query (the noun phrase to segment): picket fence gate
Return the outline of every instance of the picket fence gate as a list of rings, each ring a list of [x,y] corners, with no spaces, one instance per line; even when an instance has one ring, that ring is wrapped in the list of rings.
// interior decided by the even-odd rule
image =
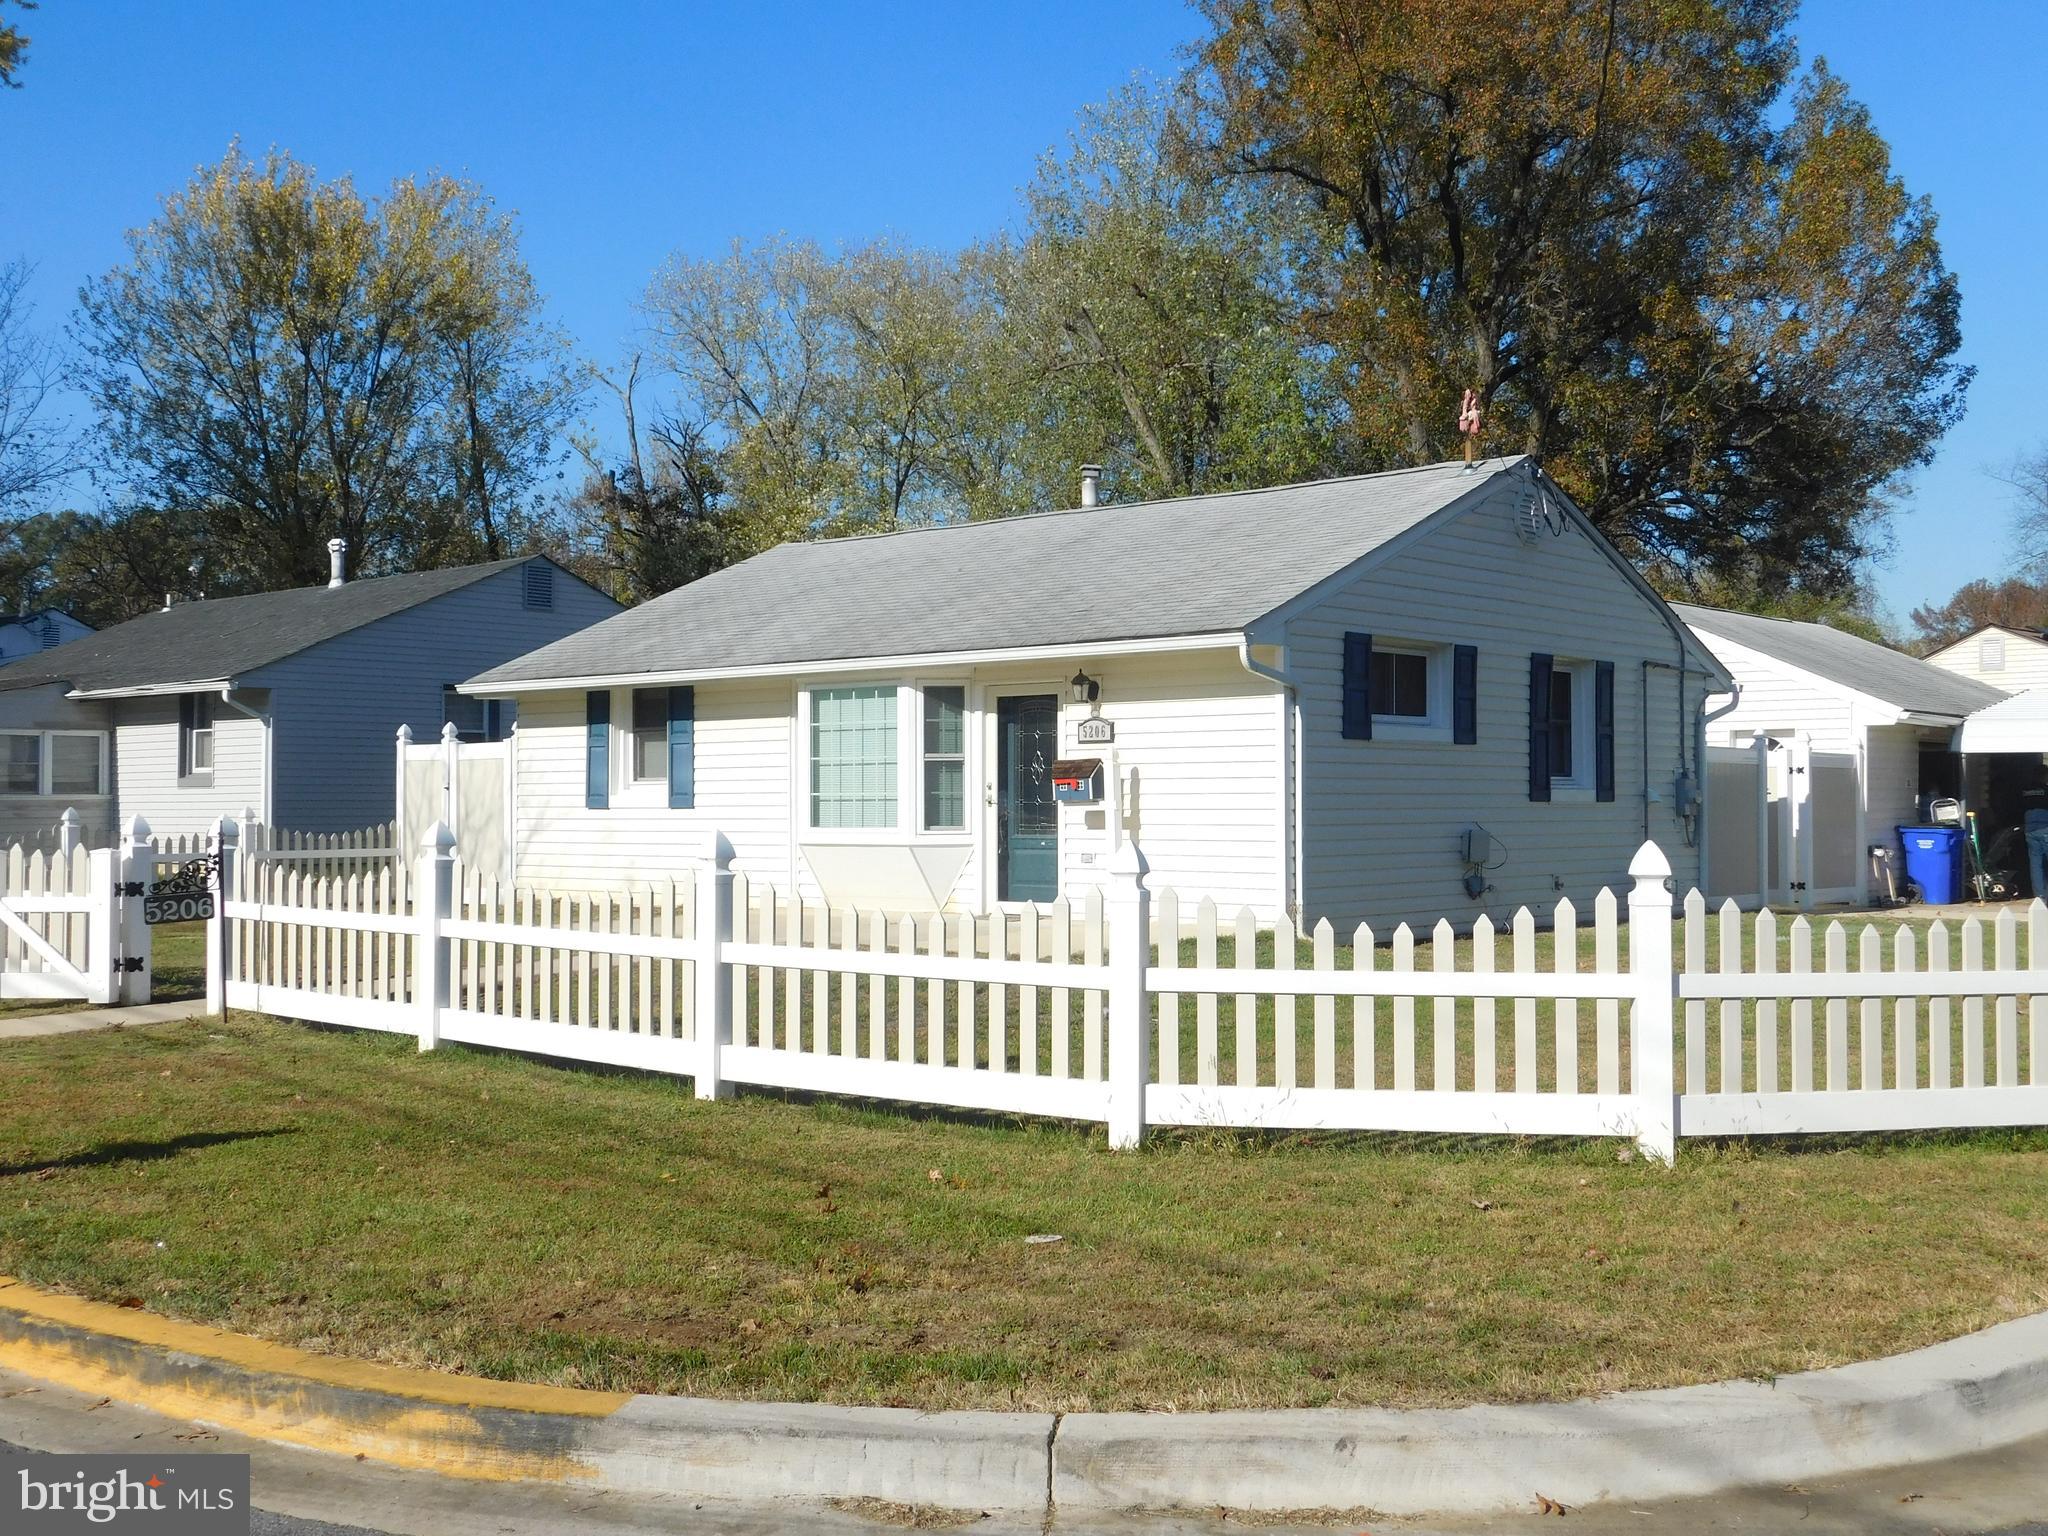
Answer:
[[[445,1041],[688,1075],[700,1096],[725,1097],[735,1083],[1104,1123],[1114,1146],[1136,1146],[1150,1126],[1621,1136],[1668,1162],[1680,1136],[2048,1124],[2048,908],[1997,916],[1986,966],[1980,920],[1884,942],[1867,931],[1852,969],[1843,925],[1814,926],[1723,907],[1711,966],[1705,902],[1694,892],[1675,913],[1664,853],[1643,844],[1625,898],[1601,892],[1585,924],[1571,900],[1558,902],[1544,931],[1526,908],[1501,930],[1480,917],[1463,968],[1450,924],[1436,924],[1424,967],[1411,928],[1351,933],[1347,966],[1327,920],[1305,935],[1147,889],[1137,848],[1119,850],[1105,886],[1084,899],[989,916],[860,912],[803,901],[734,869],[720,837],[674,882],[580,892],[529,888],[463,866],[446,827],[434,827],[416,862],[327,877],[269,859],[235,860],[237,828],[224,824],[225,884],[210,1002],[321,1022],[404,1033],[428,1050]],[[1592,969],[1581,969],[1580,939],[1589,929]],[[2015,957],[2024,925],[2029,969]]]

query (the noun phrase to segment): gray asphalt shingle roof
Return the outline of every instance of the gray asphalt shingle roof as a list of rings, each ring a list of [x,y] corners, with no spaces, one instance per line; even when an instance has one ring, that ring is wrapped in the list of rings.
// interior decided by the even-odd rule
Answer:
[[[1452,463],[1271,489],[1061,511],[877,535],[785,544],[481,674],[469,686],[794,665],[813,662],[1145,639],[1238,631],[1407,530],[1522,464],[1518,458],[1486,461],[1476,473]]]
[[[323,586],[175,604],[0,668],[0,691],[62,682],[76,692],[158,688],[235,678],[327,640],[473,584],[535,557],[524,558],[354,581],[336,589]]]
[[[1961,718],[2009,696],[1973,679],[1954,674],[1896,650],[1822,624],[1765,617],[1675,603],[1672,608],[1692,628],[1706,637],[1719,637],[1910,712]]]

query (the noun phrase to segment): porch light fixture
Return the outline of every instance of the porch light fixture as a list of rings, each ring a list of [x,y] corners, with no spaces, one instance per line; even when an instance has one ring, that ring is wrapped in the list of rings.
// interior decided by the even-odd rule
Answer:
[[[1100,692],[1099,681],[1090,677],[1082,671],[1078,670],[1069,685],[1071,700],[1077,704],[1092,704],[1098,700]]]

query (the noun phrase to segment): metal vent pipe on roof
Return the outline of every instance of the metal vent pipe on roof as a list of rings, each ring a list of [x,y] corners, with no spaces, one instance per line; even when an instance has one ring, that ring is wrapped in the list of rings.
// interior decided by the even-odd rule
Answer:
[[[346,582],[345,561],[348,545],[346,540],[339,537],[328,540],[327,547],[330,557],[330,578],[327,584],[330,589],[343,586]]]
[[[1084,464],[1081,468],[1081,487],[1080,504],[1081,508],[1092,508],[1098,505],[1099,497],[1099,482],[1102,471],[1101,466],[1093,464]]]

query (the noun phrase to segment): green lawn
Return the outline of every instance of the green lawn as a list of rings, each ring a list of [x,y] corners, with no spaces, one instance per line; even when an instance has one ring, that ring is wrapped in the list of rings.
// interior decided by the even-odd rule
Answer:
[[[705,1105],[681,1081],[576,1069],[450,1047],[422,1057],[408,1040],[241,1016],[0,1047],[0,1269],[40,1283],[335,1352],[503,1377],[624,1389],[931,1406],[1172,1409],[1529,1399],[1798,1370],[1910,1348],[2048,1305],[2048,1135],[2037,1133],[1749,1146],[1686,1145],[1675,1170],[1652,1168],[1614,1142],[1527,1143],[1456,1138],[1159,1136],[1142,1153],[1109,1154],[1099,1131],[749,1095]]]

